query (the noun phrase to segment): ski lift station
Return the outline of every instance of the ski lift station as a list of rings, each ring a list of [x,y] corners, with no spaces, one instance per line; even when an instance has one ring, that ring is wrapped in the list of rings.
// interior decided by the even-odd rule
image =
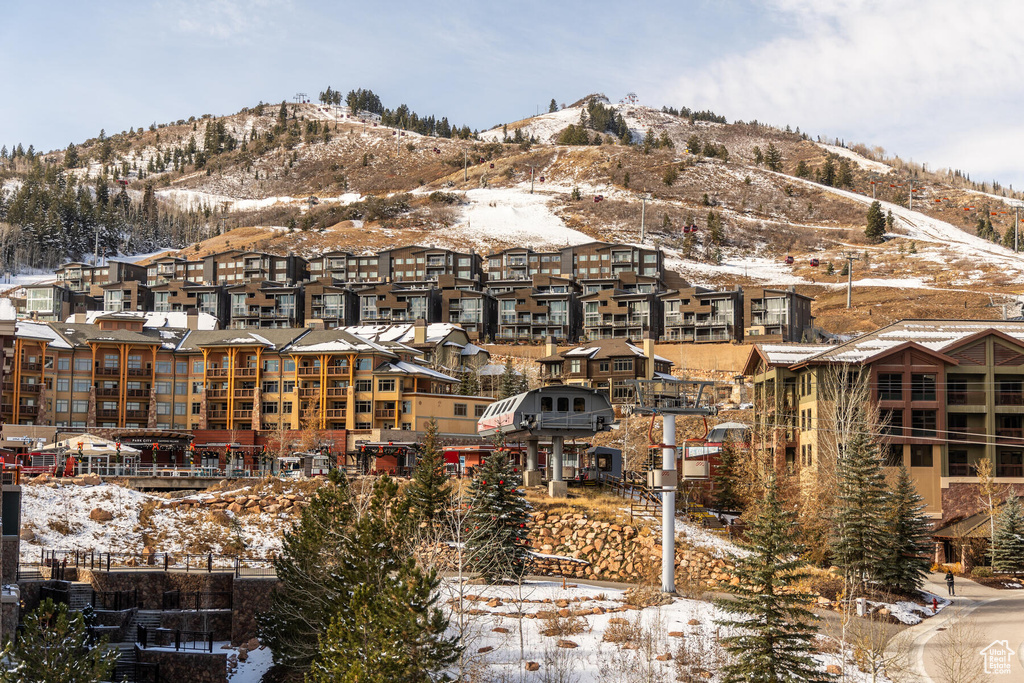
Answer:
[[[615,422],[614,410],[607,393],[578,386],[560,385],[539,388],[498,401],[490,405],[478,421],[478,433],[485,437],[501,436],[505,440],[526,441],[527,455],[523,481],[526,486],[541,485],[542,479],[538,464],[539,441],[542,437],[550,439],[552,445],[549,492],[552,497],[565,497],[567,488],[563,468],[563,451],[565,439],[590,437],[599,432],[610,430]]]

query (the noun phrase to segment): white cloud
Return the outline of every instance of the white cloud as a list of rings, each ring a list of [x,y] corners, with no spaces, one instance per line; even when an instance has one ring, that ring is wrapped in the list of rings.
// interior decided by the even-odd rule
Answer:
[[[900,152],[901,139],[918,143],[925,129],[935,140],[924,148],[948,148],[946,137],[985,129],[994,119],[1013,121],[1024,98],[1024,83],[1018,75],[1024,62],[1024,39],[1018,28],[1024,19],[1024,3],[1005,0],[969,4],[958,0],[913,0],[899,3],[879,0],[772,0],[767,6],[786,31],[747,51],[733,51],[700,71],[689,72],[664,87],[665,99],[718,110],[732,118],[761,120],[782,125],[787,124],[826,134],[847,131],[884,136],[895,135],[898,139],[863,139]],[[998,143],[984,153],[970,156],[973,163],[1003,167],[1013,150]]]
[[[167,0],[157,6],[170,26],[182,33],[209,38],[247,42],[274,23],[275,18],[291,11],[290,2],[286,0],[216,0],[212,2],[201,0]]]

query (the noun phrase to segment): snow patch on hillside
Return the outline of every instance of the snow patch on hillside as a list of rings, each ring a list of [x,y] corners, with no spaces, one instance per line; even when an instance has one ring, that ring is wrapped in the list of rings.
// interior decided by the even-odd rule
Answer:
[[[455,225],[439,232],[441,236],[472,241],[485,247],[493,242],[512,243],[522,246],[539,247],[562,247],[595,241],[587,235],[568,227],[553,211],[550,205],[550,195],[538,192],[531,194],[521,188],[482,188],[468,191],[464,195],[469,204],[463,207],[461,221]]]
[[[228,211],[244,211],[264,209],[279,204],[290,204],[305,203],[308,197],[274,196],[258,199],[239,199],[225,195],[185,189],[165,189],[156,191],[156,195],[161,199],[170,203],[181,209],[188,210],[200,210],[207,207],[214,209],[226,207]],[[357,193],[346,193],[332,197],[318,197],[320,204],[333,203],[345,205],[361,200],[361,195]]]
[[[818,146],[826,151],[851,160],[857,163],[859,167],[865,170],[878,173],[887,174],[893,171],[892,167],[886,164],[869,159],[849,149],[839,146],[820,143],[816,143]]]

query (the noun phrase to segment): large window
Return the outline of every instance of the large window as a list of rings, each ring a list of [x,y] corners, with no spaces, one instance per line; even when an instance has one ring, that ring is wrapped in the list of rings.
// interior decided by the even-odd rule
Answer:
[[[383,378],[378,380],[378,391],[383,392],[393,392],[395,389],[395,378]]]
[[[454,413],[455,416],[467,416],[467,404],[463,403],[453,403]]]
[[[893,400],[897,401],[902,400],[902,374],[897,374],[886,373],[884,374],[879,374],[879,400]]]
[[[936,400],[936,376],[933,374],[913,374],[911,380],[911,399],[915,401],[932,401]]]
[[[75,379],[73,383],[73,391],[86,393],[90,391],[92,386],[90,380],[79,380]]]
[[[911,451],[911,467],[931,467],[933,463],[932,446],[928,445],[912,445],[910,449]]]
[[[934,438],[936,429],[936,411],[932,410],[912,410],[912,436],[920,438]]]
[[[633,371],[634,359],[630,358],[616,358],[613,362],[613,370],[616,372],[629,372]]]

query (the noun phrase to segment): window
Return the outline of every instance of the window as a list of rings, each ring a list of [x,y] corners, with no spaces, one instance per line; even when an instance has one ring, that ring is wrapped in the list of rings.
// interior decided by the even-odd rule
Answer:
[[[355,429],[360,430],[368,430],[372,428],[372,423],[366,422],[355,422]]]
[[[73,392],[89,392],[91,388],[91,382],[88,380],[74,380],[73,385]]]
[[[633,371],[633,358],[616,358],[614,361],[614,372],[626,372]]]
[[[583,397],[575,397],[573,400],[573,412],[581,413],[586,411],[585,400]]]
[[[193,370],[192,370],[194,374],[202,374],[204,370],[204,361],[200,360],[194,360],[193,363]]]
[[[548,396],[541,396],[541,412],[553,412],[553,401],[552,397]]]
[[[570,362],[570,372],[577,374],[581,372],[581,359],[572,359]]]
[[[56,413],[64,413],[68,411],[69,401],[64,399],[59,399],[55,401],[56,407]]]
[[[355,383],[355,391],[360,392],[368,392],[372,391],[372,380],[365,380],[357,380]]]
[[[356,360],[355,369],[357,371],[368,371],[372,370],[372,359],[367,357],[361,357]]]
[[[175,403],[173,411],[175,416],[184,416],[186,413],[186,403]]]
[[[141,355],[129,355],[127,365],[129,369],[141,369],[142,365],[142,359]]]
[[[181,382],[174,382],[174,391],[175,395],[186,395],[188,392],[188,383],[183,381]]]
[[[564,364],[561,361],[556,363],[552,363],[549,365],[550,371],[550,376],[560,376],[562,373]]]
[[[175,361],[175,372],[180,375],[184,375],[187,374],[187,361]]]
[[[276,381],[262,381],[262,391],[265,393],[277,393],[279,388],[279,382],[275,380]]]
[[[879,400],[902,400],[902,374],[885,373],[879,375]],[[913,376],[918,378],[918,375]]]
[[[899,467],[903,461],[903,446],[900,444],[886,444],[883,448],[884,467]]]
[[[198,415],[200,414],[201,404],[199,403],[192,403],[191,406],[191,414],[194,415]]]
[[[263,414],[278,414],[278,407],[277,403],[273,402],[263,402],[261,405],[261,410]]]
[[[483,404],[478,404],[474,406],[474,417],[478,418],[483,416],[483,415],[486,410],[487,406]]]
[[[282,403],[281,412],[284,414],[288,414],[292,413],[293,405],[291,401],[285,401]]]
[[[606,373],[610,371],[610,365],[609,361],[599,361],[599,372]]]
[[[72,409],[74,413],[88,413],[88,406],[89,402],[85,400],[76,400],[72,402]]]
[[[167,402],[157,402],[156,407],[157,415],[171,415],[171,404]]]
[[[401,402],[401,412],[407,414],[412,412],[412,404],[410,400],[406,400]]]
[[[192,382],[192,394],[198,394],[203,393],[203,382]]]
[[[74,370],[77,371],[90,372],[92,369],[92,364],[91,359],[87,358],[76,358],[74,361]]]
[[[936,411],[932,410],[912,410],[912,437],[931,438],[935,436],[936,424]]]
[[[386,379],[378,379],[378,392],[393,392],[395,389],[395,378],[388,378]]]
[[[277,359],[265,359],[263,362],[263,368],[264,372],[270,372],[274,373],[279,372],[280,365],[280,361]]]
[[[154,383],[155,391],[158,394],[167,394],[171,393],[171,382],[162,381],[158,381]]]
[[[70,358],[62,357],[63,358],[58,358],[57,363],[57,370],[66,370],[70,369]]]
[[[930,445],[912,445],[910,449],[911,451],[911,467],[931,467],[933,463],[932,448]]]
[[[295,389],[295,384],[294,380],[282,381],[282,393],[293,393]]]
[[[354,407],[356,413],[368,413],[372,412],[372,401],[355,401]]]
[[[68,391],[70,387],[70,383],[69,379],[65,378],[58,378],[56,382],[57,391]]]
[[[455,403],[453,407],[454,409],[454,415],[458,417],[461,416],[467,416],[467,404],[463,403]]]
[[[556,404],[556,412],[569,412],[569,401],[568,397],[557,397]]]
[[[911,399],[915,401],[932,401],[936,400],[936,379],[934,374],[913,374],[911,380]]]
[[[172,363],[169,361],[157,361],[156,366],[156,373],[161,374],[170,374],[172,371]]]

